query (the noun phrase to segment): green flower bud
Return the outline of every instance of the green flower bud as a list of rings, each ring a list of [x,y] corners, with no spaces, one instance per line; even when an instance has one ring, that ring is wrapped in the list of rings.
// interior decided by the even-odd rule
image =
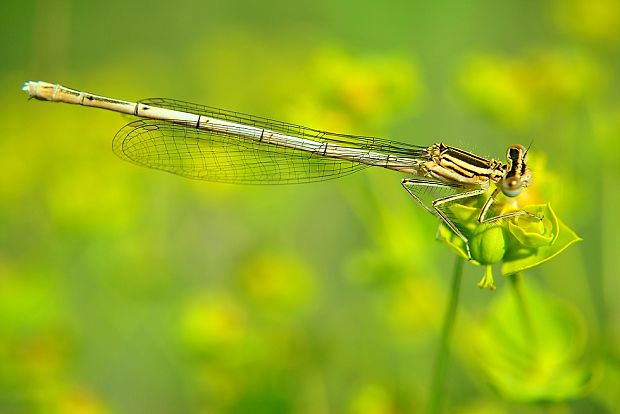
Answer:
[[[493,289],[494,285],[490,265],[502,262],[502,274],[506,276],[537,266],[551,259],[574,243],[582,240],[560,220],[549,205],[531,205],[526,207],[527,211],[544,219],[540,220],[529,215],[523,215],[502,220],[489,224],[481,224],[477,222],[479,207],[466,206],[458,204],[450,207],[451,216],[468,239],[469,250],[471,254],[470,264],[486,266],[485,273],[479,284],[480,287]],[[450,228],[441,224],[438,233],[439,240],[445,242],[461,256],[468,259],[467,246]]]
[[[508,233],[503,226],[493,225],[492,227],[482,226],[477,227],[469,243],[472,258],[482,265],[490,265],[498,262],[502,260],[506,252],[508,241]]]

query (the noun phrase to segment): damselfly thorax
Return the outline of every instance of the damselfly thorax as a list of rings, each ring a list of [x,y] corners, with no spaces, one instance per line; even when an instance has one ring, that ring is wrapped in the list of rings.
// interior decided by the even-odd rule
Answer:
[[[165,98],[154,98],[133,102],[104,97],[46,82],[26,82],[22,87],[31,97],[41,100],[83,105],[132,115],[141,118],[124,126],[113,139],[113,151],[127,161],[194,179],[218,182],[253,184],[281,184],[320,181],[340,177],[371,166],[377,166],[407,174],[409,178],[402,179],[402,185],[421,206],[438,217],[463,240],[469,254],[468,239],[447,215],[445,209],[447,204],[482,195],[496,185],[480,209],[478,221],[484,223],[521,215],[535,216],[523,210],[485,217],[500,190],[506,196],[515,198],[531,181],[526,164],[527,149],[519,145],[508,147],[506,164],[493,159],[488,160],[466,151],[443,144],[423,146],[377,138],[334,133],[241,113]],[[425,203],[417,194],[416,187],[453,189],[456,193]]]

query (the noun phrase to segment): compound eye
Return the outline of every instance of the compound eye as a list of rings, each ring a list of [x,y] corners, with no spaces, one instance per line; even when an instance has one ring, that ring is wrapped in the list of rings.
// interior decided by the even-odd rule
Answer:
[[[509,197],[514,197],[518,196],[521,192],[523,187],[521,181],[515,178],[511,178],[503,180],[501,188],[503,194]]]

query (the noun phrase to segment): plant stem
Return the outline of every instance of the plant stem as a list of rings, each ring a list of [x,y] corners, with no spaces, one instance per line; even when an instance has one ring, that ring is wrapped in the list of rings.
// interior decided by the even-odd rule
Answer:
[[[434,369],[428,413],[435,414],[440,412],[440,406],[443,399],[443,393],[449,355],[449,349],[455,321],[459,294],[463,270],[463,259],[459,256],[457,256],[454,267],[451,292],[446,312],[443,323],[440,340],[440,345]]]
[[[523,292],[523,285],[521,273],[516,273],[510,277],[510,279],[516,299],[521,321],[524,336],[531,339],[531,343],[536,347],[537,343],[536,337],[531,318],[527,306]]]

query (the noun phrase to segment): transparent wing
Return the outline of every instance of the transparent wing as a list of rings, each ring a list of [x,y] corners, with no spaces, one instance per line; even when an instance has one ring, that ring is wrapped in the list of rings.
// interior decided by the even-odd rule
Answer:
[[[122,158],[137,164],[166,171],[189,178],[228,183],[269,184],[301,183],[326,180],[350,174],[367,167],[370,162],[359,162],[362,156],[345,159],[335,157],[327,157],[319,151],[274,145],[244,136],[244,127],[254,127],[281,133],[291,137],[304,138],[320,144],[335,144],[345,152],[349,149],[363,150],[355,154],[379,154],[390,155],[399,159],[424,158],[427,154],[424,147],[375,138],[331,133],[273,120],[164,98],[153,98],[139,101],[144,104],[206,116],[240,124],[222,131],[210,131],[162,121],[148,120],[135,121],[122,128],[116,135],[113,142],[113,151]]]
[[[326,142],[336,144],[341,146],[379,152],[388,155],[399,157],[405,156],[415,158],[424,157],[426,147],[417,145],[377,138],[327,132],[289,123],[232,111],[166,98],[149,98],[138,101],[140,103],[210,117],[282,133],[288,135],[303,138],[308,138],[320,142]]]
[[[161,121],[141,120],[128,124],[117,133],[113,141],[113,150],[120,157],[136,164],[165,171],[189,178],[218,182],[254,184],[278,184],[311,182],[325,180],[350,174],[368,166],[355,162],[324,157],[310,152],[261,143],[255,140],[226,132],[199,130]]]

